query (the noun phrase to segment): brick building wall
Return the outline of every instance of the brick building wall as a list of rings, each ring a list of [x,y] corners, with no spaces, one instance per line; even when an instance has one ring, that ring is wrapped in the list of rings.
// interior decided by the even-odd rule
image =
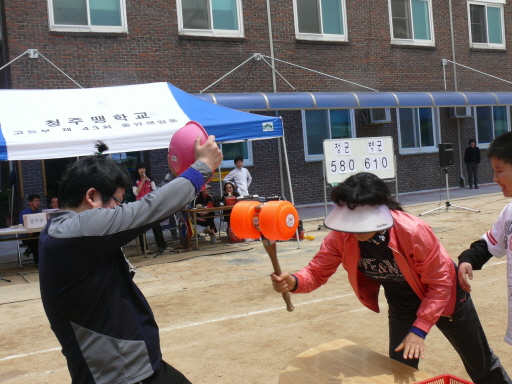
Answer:
[[[98,87],[166,81],[190,93],[198,93],[256,53],[270,55],[266,2],[242,0],[245,38],[222,38],[179,35],[175,1],[154,0],[150,2],[126,0],[128,34],[49,32],[47,2],[32,0],[4,0],[5,27],[9,61],[29,49],[37,49],[83,87]],[[382,91],[444,91],[442,59],[452,59],[448,1],[432,0],[435,47],[391,45],[388,0],[346,0],[348,42],[315,42],[296,39],[292,0],[271,0],[271,7],[274,53],[276,58]],[[439,166],[438,153],[400,155],[395,111],[392,111],[393,124],[365,125],[360,113],[356,111],[356,137],[392,136],[397,156],[398,190],[404,192],[445,188],[445,177]],[[283,118],[295,204],[321,203],[324,199],[324,188],[322,162],[305,162],[301,113],[297,111],[278,111]],[[509,77],[512,60],[510,50],[471,49],[469,42],[467,2],[452,2],[456,55],[457,62],[504,79]],[[279,173],[279,140],[253,141],[254,166],[248,167],[254,179],[249,192],[263,196],[282,193],[281,184],[285,186],[284,196],[290,198],[283,152],[283,170]],[[77,87],[42,58],[32,59],[25,57],[9,66],[11,88],[17,89],[48,89]],[[261,60],[252,60],[206,91],[215,93],[273,92],[272,70]],[[276,68],[298,91],[319,92],[361,92],[367,89],[276,61]],[[441,142],[454,144],[455,164],[449,168],[449,182],[452,187],[459,186],[461,173],[459,155],[465,149],[468,139],[476,136],[473,118],[459,119],[462,148],[458,146],[457,120],[448,118],[447,108],[440,109]],[[509,91],[508,84],[463,68],[457,67],[457,90],[462,91]],[[144,151],[144,159],[153,178],[158,183],[167,173],[166,150]],[[33,170],[42,168],[33,162],[23,162],[25,193],[44,193],[42,174]],[[492,182],[492,171],[482,150],[481,183]],[[453,65],[446,65],[447,91],[455,90]],[[512,4],[505,4],[505,32],[512,29]],[[276,92],[294,91],[284,80],[276,75]],[[219,186],[213,182],[212,194],[221,194]],[[507,47],[512,44],[508,36]]]

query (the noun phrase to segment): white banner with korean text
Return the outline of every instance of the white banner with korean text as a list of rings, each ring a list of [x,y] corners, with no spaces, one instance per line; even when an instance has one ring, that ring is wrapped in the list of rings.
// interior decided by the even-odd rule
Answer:
[[[103,140],[110,148],[110,152],[126,152],[162,148],[168,147],[170,139],[175,131],[183,126],[190,120],[177,103],[167,83],[148,84],[113,87],[81,89],[47,90],[8,90],[0,92],[0,127],[1,131],[0,146],[0,160],[22,160],[45,159],[89,155],[94,153],[94,141]]]

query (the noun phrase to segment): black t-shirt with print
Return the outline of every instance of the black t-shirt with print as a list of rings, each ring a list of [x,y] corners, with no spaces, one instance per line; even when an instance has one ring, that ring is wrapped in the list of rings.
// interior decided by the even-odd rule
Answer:
[[[391,250],[388,246],[389,238],[387,232],[383,234],[377,234],[372,238],[366,241],[359,242],[361,257],[358,264],[358,269],[366,276],[381,283],[390,309],[390,313],[396,311],[416,311],[421,303],[420,299],[411,288],[400,270]]]

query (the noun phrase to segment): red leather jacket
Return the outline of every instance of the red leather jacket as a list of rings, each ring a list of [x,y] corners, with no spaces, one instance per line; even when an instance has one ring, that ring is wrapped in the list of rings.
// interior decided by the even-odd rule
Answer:
[[[392,251],[398,265],[407,282],[422,301],[417,313],[417,318],[413,325],[427,332],[438,320],[440,316],[451,316],[454,312],[456,296],[456,273],[455,264],[434,234],[430,226],[418,218],[405,212],[391,210],[395,225],[388,230],[390,238],[388,246]],[[356,295],[363,305],[374,311],[379,313],[378,298],[380,283],[367,277],[358,270],[358,264],[360,257],[360,250],[358,241],[352,234],[333,231],[325,237],[320,249],[308,266],[294,274],[298,280],[298,286],[294,293],[305,293],[310,292],[326,283],[341,263],[347,272],[349,281]]]

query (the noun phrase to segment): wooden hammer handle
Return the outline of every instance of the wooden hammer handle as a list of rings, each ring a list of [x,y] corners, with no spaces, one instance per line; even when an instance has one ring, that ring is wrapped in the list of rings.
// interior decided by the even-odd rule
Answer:
[[[276,243],[275,241],[267,239],[262,235],[262,240],[264,247],[270,258],[276,275],[281,275],[282,272],[277,258]],[[295,309],[291,301],[290,294],[289,292],[283,292],[282,295],[287,307],[287,311],[291,312]]]

